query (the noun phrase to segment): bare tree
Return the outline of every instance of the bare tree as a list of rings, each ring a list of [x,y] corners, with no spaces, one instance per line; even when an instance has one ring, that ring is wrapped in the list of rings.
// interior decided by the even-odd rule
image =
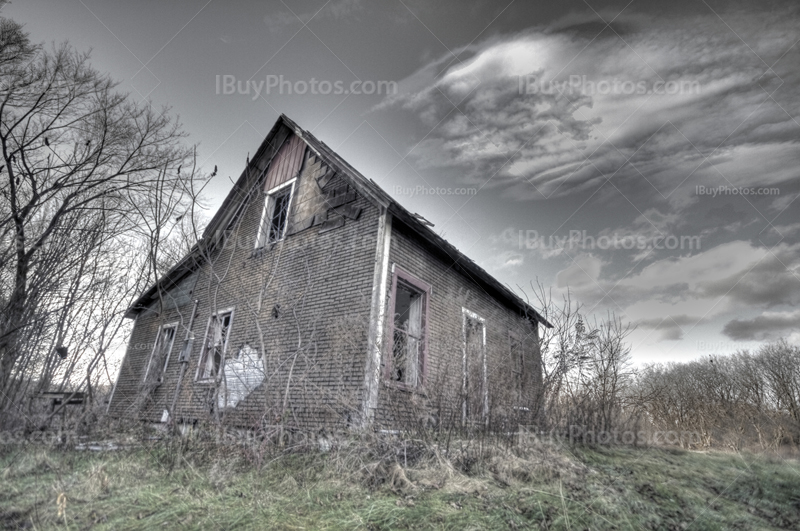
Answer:
[[[50,50],[31,45],[18,24],[4,19],[0,21],[0,211],[0,256],[3,264],[0,282],[0,411],[10,407],[20,383],[15,375],[52,364],[47,355],[51,345],[59,346],[65,340],[65,328],[71,328],[77,313],[89,309],[88,293],[101,294],[117,274],[111,255],[148,220],[160,224],[164,221],[139,206],[161,200],[164,189],[183,199],[187,189],[178,170],[189,154],[180,142],[184,135],[165,109],[156,112],[148,103],[137,103],[117,91],[115,83],[89,66],[89,55],[77,52],[67,45]],[[45,352],[40,363],[33,359],[32,351]],[[149,271],[145,283],[157,276],[157,271]],[[108,334],[107,322],[98,328]]]
[[[611,432],[636,417],[628,397],[635,376],[630,363],[630,347],[626,340],[632,331],[632,327],[610,312],[603,321],[590,320],[583,314],[581,305],[572,300],[569,290],[559,300],[553,297],[552,291],[539,284],[533,284],[532,288],[535,304],[546,320],[552,324],[552,328],[542,328],[541,349],[543,380],[543,425],[562,434],[591,433],[595,436],[602,432]]]
[[[713,356],[680,364],[650,365],[640,372],[636,386],[636,402],[647,414],[655,429],[678,431],[681,445],[722,446],[738,449],[746,445],[756,445],[763,449],[796,443],[800,438],[800,423],[797,416],[800,397],[800,350],[782,340],[775,343],[765,345],[755,352],[740,351],[728,356]]]

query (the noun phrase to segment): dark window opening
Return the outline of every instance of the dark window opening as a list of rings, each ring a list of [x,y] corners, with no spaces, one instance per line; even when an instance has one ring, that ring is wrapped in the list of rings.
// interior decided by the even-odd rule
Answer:
[[[285,230],[288,217],[288,211],[291,190],[290,189],[274,197],[274,202],[270,221],[269,232],[267,240],[268,245],[274,243],[281,239]]]
[[[427,305],[427,295],[430,290],[429,286],[403,272],[397,271],[395,275],[392,294],[391,351],[385,367],[385,375],[388,380],[400,383],[408,387],[418,387],[423,383],[425,363],[425,340]]]
[[[163,375],[167,367],[171,350],[173,345],[176,331],[176,325],[165,326],[159,331],[156,342],[145,372],[144,381],[154,381],[160,383],[163,379]]]
[[[264,213],[257,243],[257,247],[262,247],[274,244],[282,239],[285,234],[288,222],[290,205],[293,189],[293,183],[274,193],[267,196],[266,200]]]
[[[211,317],[200,363],[198,376],[198,380],[214,379],[219,375],[225,355],[232,316],[232,312],[224,312]]]

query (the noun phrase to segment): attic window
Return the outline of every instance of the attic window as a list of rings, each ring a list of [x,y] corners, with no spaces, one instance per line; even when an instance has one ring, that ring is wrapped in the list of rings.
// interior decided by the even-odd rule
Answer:
[[[295,179],[277,187],[267,192],[263,214],[256,242],[256,248],[259,248],[271,245],[283,239],[285,235],[289,216],[291,202],[294,190]]]

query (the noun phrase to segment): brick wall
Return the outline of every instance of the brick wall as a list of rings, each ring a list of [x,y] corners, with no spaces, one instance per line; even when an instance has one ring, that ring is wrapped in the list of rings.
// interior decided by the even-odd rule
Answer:
[[[260,182],[245,200],[245,207],[222,248],[215,251],[199,269],[189,303],[159,312],[145,311],[137,318],[109,411],[112,415],[158,421],[174,396],[180,369],[177,359],[192,309],[191,298],[200,300],[192,329],[195,339],[174,415],[185,421],[208,419],[218,414],[235,425],[248,426],[280,423],[303,426],[345,424],[358,414],[367,348],[367,330],[378,223],[378,209],[350,189],[342,178],[330,172],[310,153],[296,184],[287,237],[272,248],[253,253],[265,199]],[[209,319],[213,312],[233,307],[234,311],[226,352],[230,356],[246,345],[262,356],[263,382],[232,408],[214,408],[214,385],[194,381]],[[180,323],[163,382],[141,408],[135,401],[159,325],[176,321]]]
[[[541,364],[536,327],[514,310],[487,293],[476,280],[454,270],[450,257],[420,238],[395,218],[392,228],[390,262],[432,286],[432,294],[428,301],[426,374],[424,386],[414,391],[403,389],[386,380],[382,382],[376,418],[379,424],[387,428],[401,427],[409,423],[413,425],[454,422],[461,425],[463,397],[463,307],[485,319],[489,411],[488,418],[493,426],[500,427],[504,424],[530,421],[538,408],[537,399],[541,383]],[[519,338],[523,349],[524,366],[520,377],[515,373],[510,349],[509,332]],[[388,333],[384,347],[384,364],[390,349]],[[522,396],[515,392],[516,378],[521,378]],[[479,418],[472,421],[483,422]]]
[[[367,340],[379,218],[378,208],[353,190],[342,177],[333,173],[309,148],[296,184],[285,238],[270,248],[254,251],[264,206],[263,182],[257,182],[241,202],[244,206],[221,247],[208,256],[192,275],[180,281],[163,306],[157,301],[138,315],[109,410],[112,416],[158,422],[174,398],[182,365],[178,361],[195,299],[200,302],[190,331],[195,337],[180,389],[174,416],[185,422],[209,420],[218,417],[237,426],[251,427],[279,424],[301,427],[348,425],[360,415],[367,354]],[[422,387],[408,391],[383,378],[380,385],[376,418],[378,426],[394,429],[405,425],[461,423],[463,402],[463,308],[485,320],[488,410],[470,416],[472,422],[482,424],[487,420],[499,429],[511,423],[531,421],[538,410],[541,370],[536,327],[511,306],[486,291],[479,281],[453,267],[452,259],[396,219],[392,223],[390,262],[433,287],[428,302],[426,372]],[[231,308],[234,312],[228,340],[227,357],[241,351],[247,354],[230,363],[226,378],[237,378],[220,398],[214,384],[195,381],[210,317],[216,312]],[[164,379],[151,394],[142,395],[142,380],[160,325],[179,323]],[[517,337],[522,348],[522,371],[516,373],[509,335]],[[391,350],[387,325],[383,349],[384,363]],[[253,161],[252,168],[265,168],[264,161]],[[236,405],[224,408],[226,397]],[[389,281],[386,300],[391,301]]]

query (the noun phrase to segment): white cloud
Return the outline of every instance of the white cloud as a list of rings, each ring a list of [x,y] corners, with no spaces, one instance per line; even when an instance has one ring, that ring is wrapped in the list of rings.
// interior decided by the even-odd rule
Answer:
[[[725,19],[742,30],[738,32],[747,45],[715,16],[643,22],[642,17],[619,18],[634,29],[622,39],[604,37],[594,40],[567,32],[527,32],[492,40],[458,52],[472,52],[472,58],[446,69],[442,76],[434,77],[446,59],[426,67],[400,84],[401,93],[388,99],[384,105],[400,105],[417,113],[434,131],[413,153],[423,165],[464,167],[474,181],[498,173],[491,185],[510,187],[522,179],[534,185],[522,199],[536,199],[575,192],[604,182],[604,178],[615,174],[615,181],[641,180],[643,174],[659,193],[678,204],[686,203],[696,184],[719,182],[732,185],[777,184],[800,177],[795,161],[800,159],[797,123],[790,117],[800,112],[800,96],[784,89],[780,107],[767,96],[778,88],[799,84],[798,70],[794,68],[799,50],[791,47],[800,35],[796,18],[790,13],[730,13]],[[649,93],[667,81],[685,89],[677,93]],[[646,92],[630,94],[627,83],[640,84]],[[618,88],[615,93],[601,93],[602,82]],[[682,182],[687,190],[674,192]],[[549,90],[558,85],[565,91]],[[769,71],[765,62],[776,65]]]
[[[574,259],[571,265],[557,274],[557,281],[556,283],[559,288],[569,288],[594,290],[598,288],[598,282],[602,268],[604,264],[601,259],[590,254],[581,254]]]
[[[800,246],[781,245],[770,251],[743,241],[732,241],[692,255],[658,260],[621,279],[600,275],[603,262],[597,257],[580,257],[557,275],[557,287],[572,289],[579,298],[591,308],[599,302],[615,310],[630,321],[661,329],[680,316],[679,325],[687,331],[701,322],[765,305],[796,305],[800,303]],[[666,318],[667,324],[658,324]]]

